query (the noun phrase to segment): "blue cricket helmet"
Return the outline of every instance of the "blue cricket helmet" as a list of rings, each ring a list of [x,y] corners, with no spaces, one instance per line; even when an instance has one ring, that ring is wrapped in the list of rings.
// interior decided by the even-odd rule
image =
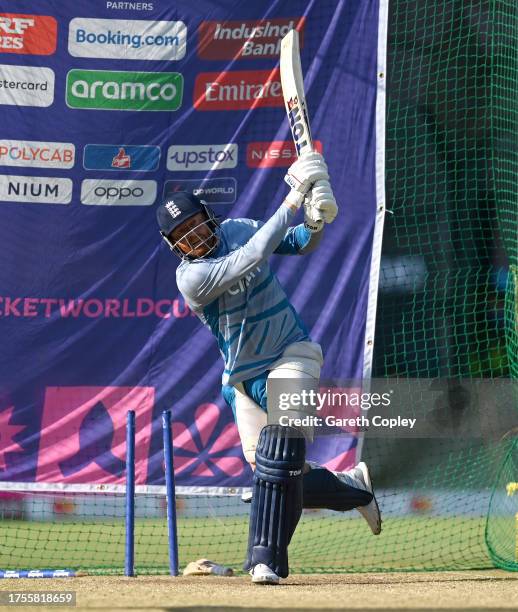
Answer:
[[[199,213],[204,213],[207,218],[206,223],[214,234],[219,223],[214,213],[207,205],[207,204],[192,193],[182,191],[171,193],[167,196],[162,205],[159,206],[156,213],[158,225],[160,229],[160,233],[172,251],[184,259],[192,259],[192,257],[180,250],[176,243],[172,243],[170,239],[170,233],[187,220],[195,215]]]

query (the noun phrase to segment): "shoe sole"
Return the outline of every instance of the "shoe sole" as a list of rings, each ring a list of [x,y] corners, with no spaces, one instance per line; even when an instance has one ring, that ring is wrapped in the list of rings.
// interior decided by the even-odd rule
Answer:
[[[262,585],[277,585],[279,584],[279,580],[278,578],[276,579],[265,576],[257,576],[259,577],[253,576],[252,579],[252,583]]]
[[[361,515],[366,519],[373,534],[378,535],[381,533],[382,525],[381,515],[377,501],[368,466],[364,462],[360,462],[357,467],[361,469],[366,485],[373,496],[372,501],[366,506],[357,508]],[[373,504],[378,518],[376,527],[372,526],[368,519],[370,514],[365,510]]]

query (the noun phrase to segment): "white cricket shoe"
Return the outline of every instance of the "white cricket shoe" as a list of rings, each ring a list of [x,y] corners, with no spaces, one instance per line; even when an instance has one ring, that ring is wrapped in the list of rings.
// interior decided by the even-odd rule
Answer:
[[[280,580],[279,576],[265,564],[257,564],[249,572],[252,577],[252,583],[268,585],[278,585]]]
[[[334,472],[337,477],[343,482],[348,485],[371,493],[373,497],[370,503],[364,506],[360,506],[356,508],[366,521],[374,535],[379,535],[381,532],[381,526],[382,522],[379,507],[374,492],[368,468],[364,462],[360,462],[357,466],[345,472]]]

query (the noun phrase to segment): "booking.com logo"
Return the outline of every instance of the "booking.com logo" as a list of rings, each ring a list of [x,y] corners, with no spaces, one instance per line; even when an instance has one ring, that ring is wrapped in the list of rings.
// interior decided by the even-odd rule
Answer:
[[[122,33],[119,29],[116,33],[109,30],[102,33],[88,32],[83,29],[77,29],[75,38],[76,42],[81,43],[87,42],[93,44],[100,44],[127,45],[133,48],[137,49],[145,45],[172,46],[179,45],[178,36],[165,36],[159,35],[155,36],[151,35],[143,36],[140,34],[128,34]]]
[[[181,60],[186,54],[187,28],[182,21],[159,21],[96,19],[78,18],[73,19],[70,24],[68,43],[68,50],[71,55],[77,57],[92,57],[130,60],[134,59],[147,60]]]

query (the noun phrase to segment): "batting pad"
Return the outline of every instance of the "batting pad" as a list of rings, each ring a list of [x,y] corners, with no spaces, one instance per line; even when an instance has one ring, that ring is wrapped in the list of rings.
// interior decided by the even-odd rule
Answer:
[[[296,429],[277,425],[266,425],[261,432],[256,452],[256,469],[254,475],[253,495],[251,509],[247,558],[243,569],[248,570],[260,563],[267,565],[279,576],[284,578],[288,576],[288,546],[300,518],[302,510],[302,475],[305,459],[305,440]]]

